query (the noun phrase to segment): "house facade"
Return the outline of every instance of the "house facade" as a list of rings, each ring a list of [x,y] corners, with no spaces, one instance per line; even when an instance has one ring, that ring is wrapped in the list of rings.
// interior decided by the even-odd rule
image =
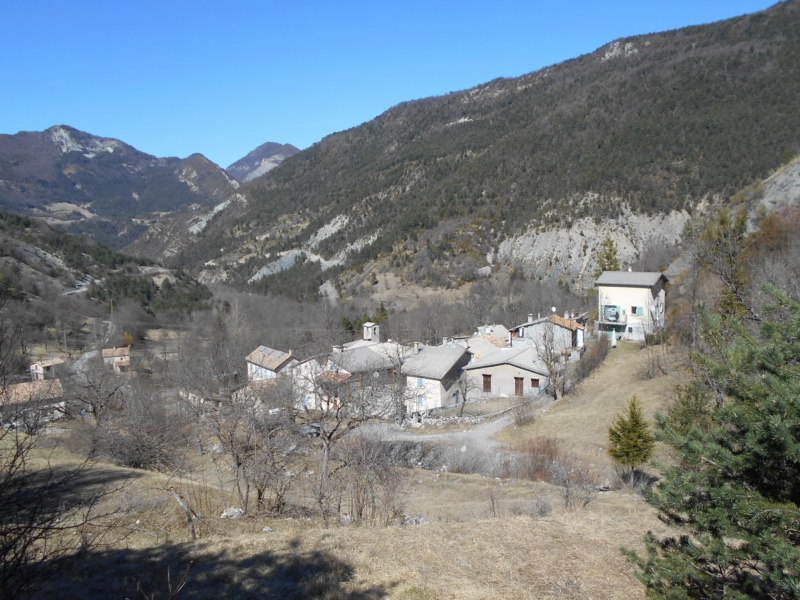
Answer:
[[[104,364],[113,368],[116,373],[123,373],[129,371],[131,364],[131,350],[130,345],[126,347],[119,347],[103,349],[102,352],[102,359]]]
[[[571,348],[580,349],[585,346],[585,326],[582,319],[566,313],[564,317],[553,314],[546,317],[540,317],[536,319],[530,314],[526,323],[509,329],[509,346],[533,345],[540,347],[546,342],[558,351],[564,351]]]
[[[247,371],[247,377],[249,382],[254,382],[263,381],[276,378],[281,372],[292,367],[297,361],[291,353],[273,349],[265,346],[259,346],[246,357]]]
[[[666,305],[666,285],[669,279],[659,272],[607,271],[601,274],[594,283],[598,293],[598,316],[597,323],[598,329],[610,337],[632,341],[641,341],[645,339],[645,335],[657,332],[665,327]]]
[[[462,370],[470,361],[470,353],[461,345],[453,344],[446,346],[431,346],[417,345],[412,353],[406,359],[401,368],[401,372],[406,378],[406,387],[405,400],[407,413],[424,412],[439,408],[454,406],[466,400],[461,395],[457,383]]]
[[[546,366],[540,361],[535,346],[518,348],[507,348],[501,349],[464,367],[471,381],[471,387],[487,397],[502,396],[532,397],[544,392],[549,384]]]
[[[64,360],[57,358],[51,358],[30,364],[29,369],[32,381],[42,381],[46,379],[55,379],[56,377],[55,368],[64,364]]]

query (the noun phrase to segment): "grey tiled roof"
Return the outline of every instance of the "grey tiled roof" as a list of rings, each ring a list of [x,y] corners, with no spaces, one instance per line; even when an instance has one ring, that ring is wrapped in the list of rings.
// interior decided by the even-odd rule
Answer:
[[[411,353],[402,366],[401,372],[405,375],[436,380],[441,380],[461,362],[462,364],[466,361],[469,354],[466,349],[457,345],[451,346],[421,346],[418,353]]]
[[[668,281],[662,272],[641,272],[619,271],[605,271],[599,276],[595,282],[595,286],[618,286],[641,287],[652,287],[663,277],[664,282]]]
[[[466,366],[464,370],[470,370],[495,366],[506,364],[520,368],[525,370],[547,375],[546,367],[538,358],[536,347],[525,347],[523,348],[515,348],[501,349],[489,355]]]
[[[291,353],[273,349],[265,346],[260,346],[246,357],[246,361],[258,366],[277,372],[291,360],[295,360]]]

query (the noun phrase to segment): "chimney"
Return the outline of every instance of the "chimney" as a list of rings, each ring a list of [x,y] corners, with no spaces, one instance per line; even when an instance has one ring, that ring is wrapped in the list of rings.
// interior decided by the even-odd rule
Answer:
[[[417,354],[421,351],[420,350],[419,342],[414,342],[414,353]]]
[[[531,313],[529,313],[528,316],[528,322],[532,322],[534,320],[533,318],[533,314]]]

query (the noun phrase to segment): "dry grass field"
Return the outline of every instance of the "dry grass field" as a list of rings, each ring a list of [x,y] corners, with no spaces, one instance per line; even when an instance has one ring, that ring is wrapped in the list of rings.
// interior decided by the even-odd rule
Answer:
[[[607,453],[608,429],[616,415],[623,411],[631,397],[637,395],[646,418],[651,420],[655,413],[665,410],[674,387],[686,378],[683,359],[673,351],[669,350],[669,375],[660,374],[653,378],[647,378],[645,351],[634,343],[620,343],[618,347],[610,350],[607,358],[601,366],[561,401],[548,407],[538,414],[534,423],[521,428],[508,428],[501,432],[497,439],[519,448],[526,440],[536,437],[549,437],[558,440],[563,449],[580,457],[601,470],[611,470],[612,462]],[[657,448],[657,458],[665,458],[664,448]]]
[[[300,511],[280,517],[257,517],[232,520],[219,518],[223,509],[237,502],[226,481],[224,461],[193,465],[189,476],[180,478],[98,464],[92,467],[125,488],[105,499],[99,510],[108,510],[116,527],[104,538],[110,545],[87,552],[37,592],[36,598],[90,599],[107,598],[158,599],[262,598],[437,599],[621,599],[644,598],[644,591],[618,548],[642,548],[641,536],[648,530],[665,531],[652,510],[637,493],[625,490],[600,492],[584,508],[565,508],[560,487],[538,482],[508,480],[417,469],[407,469],[405,512],[424,524],[390,527],[337,525],[326,528]],[[597,471],[610,472],[611,463],[600,449],[605,447],[608,424],[635,393],[649,415],[662,408],[677,377],[641,378],[636,367],[642,355],[637,346],[620,345],[592,377],[525,428],[507,428],[499,437],[516,446],[533,436],[556,437],[563,448],[586,459]],[[168,488],[173,487],[205,520],[197,526],[198,540],[191,541],[185,514]],[[295,489],[294,504],[313,506],[310,477]],[[51,462],[72,460],[66,449],[47,453]]]

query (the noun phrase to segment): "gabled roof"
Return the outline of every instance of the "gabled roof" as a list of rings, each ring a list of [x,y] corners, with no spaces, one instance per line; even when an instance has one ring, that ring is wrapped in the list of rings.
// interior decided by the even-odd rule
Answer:
[[[56,379],[54,380],[26,382],[7,386],[0,393],[0,407],[13,404],[21,404],[29,402],[40,402],[59,399],[64,395],[62,384],[60,380]]]
[[[599,276],[595,282],[595,286],[643,287],[654,287],[662,278],[664,283],[669,282],[664,274],[660,272],[642,272],[620,271],[605,271]]]
[[[542,362],[538,360],[538,355],[535,347],[516,348],[501,349],[491,354],[464,367],[465,370],[471,370],[503,365],[509,365],[532,372],[543,375],[547,375],[547,371],[546,367]]]
[[[38,366],[44,369],[64,364],[63,360],[59,358],[50,358],[48,359],[42,360],[31,364],[31,368]]]
[[[567,319],[558,315],[551,315],[548,320],[559,326],[572,330],[584,330],[585,326],[581,324],[577,321],[572,319]]]
[[[257,366],[277,372],[292,360],[296,360],[291,353],[277,350],[264,346],[260,346],[248,355],[245,360]]]
[[[394,342],[385,342],[359,347],[346,349],[339,352],[334,352],[329,359],[338,367],[352,373],[357,373],[391,368],[400,364],[405,357],[411,350]]]
[[[466,363],[469,355],[465,348],[456,345],[451,347],[447,346],[421,346],[418,352],[411,354],[402,365],[401,373],[410,376],[442,381],[459,363]]]
[[[130,345],[126,347],[119,347],[104,349],[102,351],[102,358],[120,358],[125,357],[130,358],[131,354],[131,350]]]
[[[558,315],[549,315],[549,316],[536,319],[511,328],[510,331],[514,332],[524,328],[544,323],[549,321],[559,326],[572,330],[581,329],[585,329],[584,325],[580,324],[577,320],[571,319],[567,319]]]

